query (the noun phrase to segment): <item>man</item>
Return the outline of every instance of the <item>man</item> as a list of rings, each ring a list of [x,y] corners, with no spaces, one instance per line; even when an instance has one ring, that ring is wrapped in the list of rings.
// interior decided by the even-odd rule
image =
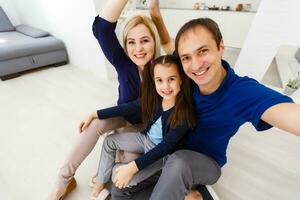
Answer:
[[[290,98],[268,88],[262,85],[253,79],[236,75],[228,63],[222,59],[224,48],[224,44],[222,36],[217,24],[213,20],[206,18],[200,18],[188,22],[180,29],[176,37],[175,44],[175,49],[182,63],[185,72],[193,81],[193,96],[197,113],[198,119],[196,128],[189,134],[186,146],[187,150],[180,150],[170,155],[164,167],[160,177],[152,192],[150,200],[158,200],[162,199],[171,200],[183,199],[185,194],[193,185],[198,184],[204,185],[209,184],[213,184],[217,181],[221,174],[220,168],[226,163],[226,150],[230,139],[245,122],[251,122],[258,131],[266,130],[274,126],[296,135],[300,136],[300,106],[293,103]]]
[[[300,121],[300,106],[293,103],[291,99],[272,90],[247,77],[241,77],[237,76],[226,61],[222,60],[222,56],[224,51],[224,44],[221,33],[216,23],[210,19],[206,18],[192,20],[185,24],[178,33],[175,42],[175,49],[182,63],[185,73],[194,81],[193,96],[198,115],[198,124],[194,131],[190,134],[187,144],[187,148],[200,153],[185,151],[178,151],[170,157],[155,188],[151,197],[153,199],[179,199],[178,196],[182,196],[184,191],[192,185],[189,184],[211,184],[211,182],[207,182],[206,177],[217,177],[218,173],[207,170],[208,164],[200,161],[202,154],[207,155],[217,162],[221,168],[226,162],[226,151],[229,140],[238,130],[240,126],[246,122],[251,122],[258,131],[266,130],[274,126],[295,134],[300,135],[300,128],[298,125]],[[182,171],[181,176],[178,170],[173,170],[174,166],[180,165],[178,159],[183,161],[192,159],[193,161],[181,167]],[[172,191],[181,191],[170,194],[164,191],[170,191],[170,187],[167,181],[171,181],[176,187]],[[204,169],[204,176],[198,173]],[[176,176],[172,176],[173,172]]]

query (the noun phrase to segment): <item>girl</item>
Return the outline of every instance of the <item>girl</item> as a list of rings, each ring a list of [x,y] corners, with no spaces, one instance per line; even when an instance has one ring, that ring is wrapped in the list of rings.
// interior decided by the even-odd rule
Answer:
[[[93,24],[93,32],[98,41],[105,56],[115,68],[118,74],[119,88],[119,95],[118,104],[120,104],[135,100],[139,97],[140,83],[140,75],[146,63],[152,59],[160,55],[160,47],[158,34],[154,24],[147,16],[135,16],[127,20],[123,33],[123,48],[120,44],[115,33],[116,23],[128,0],[109,0],[101,13],[101,16],[97,16]],[[70,153],[59,171],[56,184],[50,196],[50,200],[61,200],[67,196],[76,186],[76,181],[74,176],[77,169],[92,150],[96,144],[100,135],[125,126],[128,122],[131,124],[137,124],[140,120],[134,116],[117,117],[99,120],[95,113],[91,113],[80,123],[79,128],[80,134],[75,144],[71,149]],[[131,129],[137,131],[141,128],[132,125]]]
[[[98,119],[105,119],[120,116],[134,115],[139,116],[142,114],[143,123],[147,124],[145,129],[140,133],[130,132],[119,134],[114,134],[105,138],[102,149],[98,171],[96,178],[96,183],[93,188],[91,199],[96,199],[101,191],[105,188],[105,184],[109,182],[115,162],[116,149],[145,154],[127,164],[116,169],[116,174],[113,180],[114,184],[119,188],[123,188],[129,185],[134,185],[152,175],[153,174],[141,175],[136,173],[154,163],[173,151],[178,147],[180,141],[190,128],[195,125],[195,117],[191,97],[189,80],[183,70],[177,57],[170,55],[166,55],[158,58],[145,67],[143,74],[143,79],[141,93],[141,101],[137,100],[132,102],[109,108],[97,111]],[[136,174],[138,182],[131,181]]]

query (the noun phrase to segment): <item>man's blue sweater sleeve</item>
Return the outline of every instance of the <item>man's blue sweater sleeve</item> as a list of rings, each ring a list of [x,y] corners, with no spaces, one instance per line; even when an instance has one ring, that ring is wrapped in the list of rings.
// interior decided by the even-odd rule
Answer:
[[[140,119],[141,117],[141,110],[140,99],[127,103],[121,104],[117,106],[107,108],[98,110],[97,113],[99,119],[104,119],[116,117],[125,117],[134,115],[138,115]]]
[[[160,159],[173,152],[183,137],[188,131],[188,127],[187,124],[186,124],[176,127],[176,129],[170,129],[166,134],[162,142],[145,154],[141,156],[135,160],[137,166],[139,170],[141,170],[155,162]]]

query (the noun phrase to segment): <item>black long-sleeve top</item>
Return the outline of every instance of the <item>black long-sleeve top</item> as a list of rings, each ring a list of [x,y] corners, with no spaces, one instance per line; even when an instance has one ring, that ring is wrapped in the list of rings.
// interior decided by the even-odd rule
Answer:
[[[173,152],[177,149],[179,145],[181,140],[188,131],[189,129],[187,123],[180,125],[173,129],[167,123],[169,117],[173,110],[173,108],[163,111],[162,107],[160,107],[155,114],[153,119],[146,127],[141,133],[143,134],[147,134],[151,127],[157,120],[161,115],[162,124],[162,128],[163,138],[162,142],[152,149],[146,153],[135,160],[137,166],[139,170],[143,169],[156,161]],[[99,119],[105,119],[115,117],[123,117],[135,115],[139,118],[141,118],[141,109],[140,100],[135,100],[135,101],[104,109],[98,110],[97,113]]]

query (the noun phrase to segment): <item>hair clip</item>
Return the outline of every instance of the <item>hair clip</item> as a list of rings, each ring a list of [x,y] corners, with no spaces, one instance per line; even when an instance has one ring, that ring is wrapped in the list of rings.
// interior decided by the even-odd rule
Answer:
[[[151,61],[150,59],[150,64],[153,65],[155,64],[155,60],[153,58]]]

